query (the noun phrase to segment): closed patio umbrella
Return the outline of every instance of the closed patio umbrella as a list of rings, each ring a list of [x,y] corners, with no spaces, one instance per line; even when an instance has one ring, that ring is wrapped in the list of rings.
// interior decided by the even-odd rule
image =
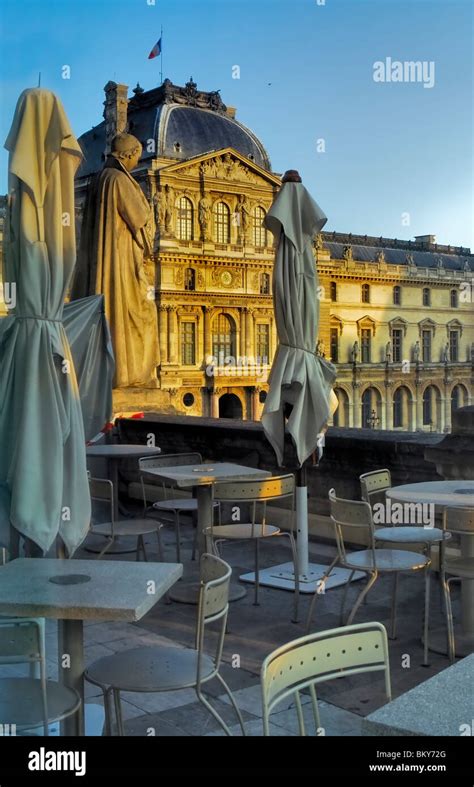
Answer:
[[[262,416],[262,422],[265,434],[275,451],[279,466],[284,465],[285,431],[291,436],[300,469],[297,474],[296,505],[297,546],[301,592],[313,592],[326,567],[308,564],[308,519],[306,478],[303,463],[321,445],[320,437],[337,405],[337,400],[332,389],[336,374],[333,365],[315,353],[319,315],[316,268],[312,242],[315,235],[320,232],[327,218],[303,185],[298,172],[288,171],[283,178],[283,184],[263,222],[275,237],[277,246],[273,276],[273,300],[279,341],[269,379],[269,389]],[[289,588],[294,588],[293,564],[289,563],[260,572],[261,584]]]
[[[4,255],[4,280],[15,286],[16,305],[9,316],[0,321],[0,534],[1,542],[7,545],[10,526],[36,544],[43,551],[48,551],[59,534],[70,556],[83,540],[90,525],[90,500],[86,468],[85,439],[78,385],[70,349],[63,323],[63,306],[76,258],[74,200],[74,174],[81,161],[82,154],[59,99],[49,90],[28,88],[19,97],[11,129],[5,144],[9,154],[9,202],[6,221]]]

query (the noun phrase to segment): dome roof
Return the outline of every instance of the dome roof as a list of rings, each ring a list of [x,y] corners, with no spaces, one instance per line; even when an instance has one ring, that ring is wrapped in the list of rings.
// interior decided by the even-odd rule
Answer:
[[[267,171],[271,171],[271,164],[264,146],[252,131],[235,119],[235,111],[224,105],[218,91],[211,92],[197,91],[196,84],[191,80],[184,88],[173,85],[168,79],[158,88],[145,92],[138,88],[134,91],[135,95],[128,103],[128,131],[139,139],[143,145],[142,161],[152,158],[168,158],[172,161],[182,161],[216,150],[231,147]],[[81,136],[79,140],[85,159],[77,174],[79,178],[93,174],[102,168],[105,158],[105,121]]]

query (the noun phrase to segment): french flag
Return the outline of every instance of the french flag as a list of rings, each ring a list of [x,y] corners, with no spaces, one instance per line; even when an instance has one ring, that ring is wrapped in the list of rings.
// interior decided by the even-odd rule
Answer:
[[[148,59],[153,59],[161,55],[162,47],[162,39],[160,38],[151,51],[149,55]]]

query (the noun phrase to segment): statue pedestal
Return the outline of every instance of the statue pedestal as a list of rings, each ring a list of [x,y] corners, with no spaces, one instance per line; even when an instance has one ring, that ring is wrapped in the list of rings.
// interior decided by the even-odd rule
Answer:
[[[434,446],[425,449],[425,459],[435,464],[438,474],[446,479],[459,480],[474,480],[474,406],[467,406],[454,411],[452,419],[452,432]]]

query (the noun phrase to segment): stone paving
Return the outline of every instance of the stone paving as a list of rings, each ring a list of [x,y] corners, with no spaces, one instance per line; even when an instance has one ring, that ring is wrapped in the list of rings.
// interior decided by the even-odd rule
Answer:
[[[249,585],[246,597],[231,604],[223,658],[222,675],[230,686],[244,718],[247,735],[262,736],[259,672],[262,659],[277,646],[305,634],[306,615],[311,596],[301,596],[300,623],[291,623],[292,593],[261,587],[260,606],[254,606],[252,589]],[[196,607],[162,600],[138,624],[92,623],[85,625],[85,655],[87,664],[102,656],[133,647],[166,644],[188,646],[193,644]],[[223,735],[223,731],[208,711],[199,703],[192,689],[151,694],[123,693],[123,711],[127,735]],[[430,667],[423,667],[421,637],[424,582],[421,574],[417,576],[402,575],[399,587],[398,622],[397,640],[390,641],[392,689],[395,698],[450,665],[446,656],[430,653]],[[356,736],[361,734],[361,719],[384,704],[383,677],[371,674],[335,680],[321,685],[318,692],[322,728],[328,736]],[[379,621],[389,624],[391,580],[383,577],[377,583],[356,617],[356,622]],[[342,588],[335,588],[320,597],[316,606],[312,630],[324,630],[338,626]],[[234,578],[253,567],[253,549],[248,543],[224,546],[223,557],[232,565]],[[209,682],[207,692],[234,735],[242,734],[234,712],[219,683]],[[289,702],[272,715],[271,735],[290,736],[297,734],[297,721],[294,707]],[[48,677],[57,677],[57,642],[55,621],[48,621],[46,642]],[[272,544],[262,548],[262,564],[271,565],[288,560],[287,547]],[[183,555],[186,579],[197,574],[198,566],[190,561],[192,534],[191,528],[183,528]],[[430,626],[442,626],[441,600],[438,583],[433,580]],[[314,561],[329,563],[334,552],[333,546],[313,543],[309,547]],[[175,561],[173,530],[167,529],[163,533],[167,559]],[[95,703],[101,703],[100,689],[86,683],[86,699]],[[309,704],[305,706],[309,734],[314,734]],[[453,585],[454,615],[458,614],[458,587]],[[149,538],[149,559],[156,559],[154,538]],[[348,604],[354,599],[360,585],[355,582],[348,595]],[[24,674],[23,667],[9,668],[9,674]],[[82,549],[76,557],[96,558]],[[133,554],[102,559],[135,559]]]

